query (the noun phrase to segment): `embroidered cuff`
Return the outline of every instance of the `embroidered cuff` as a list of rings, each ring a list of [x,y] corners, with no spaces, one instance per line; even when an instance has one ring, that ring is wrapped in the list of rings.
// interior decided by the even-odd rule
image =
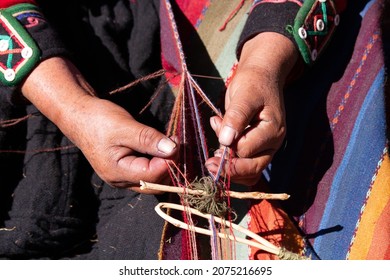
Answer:
[[[15,16],[20,13],[38,13],[38,12],[33,5],[16,5],[9,8],[0,10],[0,83],[7,86],[14,86],[20,83],[23,78],[29,73],[39,60],[41,55],[40,50],[34,40]]]
[[[250,13],[239,40],[237,48],[237,56],[239,59],[242,48],[245,42],[254,37],[258,34],[264,32],[274,32],[279,33],[289,38],[294,42],[294,37],[287,27],[292,24],[300,8],[299,2],[297,1],[292,2],[274,3],[262,1],[254,5]]]
[[[320,53],[324,50],[332,35],[336,27],[339,23],[340,19],[333,1],[331,0],[306,0],[296,16],[292,30],[294,37],[305,63],[310,64],[317,60]]]
[[[239,57],[242,47],[247,40],[262,32],[277,32],[291,39],[296,45],[300,52],[305,63],[309,65],[316,61],[321,52],[324,50],[339,22],[339,16],[333,0],[308,0],[302,1],[298,0],[279,2],[263,0],[258,3],[253,7],[243,31],[241,35],[237,49],[237,57]],[[345,4],[345,1],[340,2]]]
[[[0,9],[0,93],[11,93],[17,91],[20,84],[23,80],[34,68],[40,61],[52,56],[66,55],[68,54],[64,46],[57,36],[56,33],[47,22],[37,6],[25,3],[11,6],[5,9]]]

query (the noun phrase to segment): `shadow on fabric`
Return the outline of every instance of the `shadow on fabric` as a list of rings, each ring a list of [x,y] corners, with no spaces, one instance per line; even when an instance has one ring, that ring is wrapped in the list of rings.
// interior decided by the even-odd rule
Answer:
[[[304,213],[312,205],[317,193],[317,186],[333,162],[334,150],[333,136],[327,111],[328,94],[333,84],[341,79],[350,61],[361,25],[362,20],[360,13],[367,4],[367,0],[353,1],[353,5],[343,14],[341,23],[334,35],[332,43],[321,56],[314,66],[306,71],[302,77],[288,87],[285,93],[285,98],[287,121],[287,133],[285,145],[276,155],[272,163],[270,184],[273,191],[278,192],[288,192],[292,197],[281,205],[291,216],[298,216]]]

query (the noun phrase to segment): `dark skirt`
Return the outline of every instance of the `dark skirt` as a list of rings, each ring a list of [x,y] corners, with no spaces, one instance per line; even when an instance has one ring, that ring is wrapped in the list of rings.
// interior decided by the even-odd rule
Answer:
[[[156,259],[164,222],[153,210],[159,198],[151,195],[143,195],[124,189],[113,188],[104,183],[94,172],[80,151],[63,135],[61,131],[15,90],[8,92],[4,89],[0,93],[0,121],[11,120],[27,117],[22,121],[0,128],[0,258],[9,259],[57,259],[61,258],[92,259]],[[125,108],[141,121],[163,130],[166,107],[155,106],[141,115],[137,114],[148,102],[159,81],[148,81],[111,97],[108,92],[155,71],[161,69],[158,8],[154,1],[135,1],[113,0],[109,1],[64,1],[60,6],[54,1],[37,1],[51,27],[67,49],[64,53],[82,72],[101,98],[109,99]],[[37,36],[36,41],[51,39]]]

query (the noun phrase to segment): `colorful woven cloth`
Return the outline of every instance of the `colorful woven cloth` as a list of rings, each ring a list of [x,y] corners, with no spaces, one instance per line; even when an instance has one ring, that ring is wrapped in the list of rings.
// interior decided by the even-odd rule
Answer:
[[[288,116],[290,128],[293,133],[290,143],[287,143],[286,156],[294,150],[294,161],[284,165],[277,172],[288,173],[283,180],[272,185],[282,185],[290,190],[299,190],[295,203],[304,207],[300,217],[300,225],[313,247],[313,254],[322,259],[390,259],[390,233],[389,220],[390,176],[387,129],[386,123],[385,68],[380,26],[380,14],[383,9],[383,1],[370,1],[352,6],[326,58],[312,70],[317,75],[308,75],[298,92],[294,89],[288,93],[288,106],[290,115],[297,113],[291,106],[298,106],[299,110],[297,117]],[[294,203],[287,207],[293,212]],[[286,160],[283,154],[280,160]]]
[[[388,222],[390,213],[390,168],[386,119],[386,106],[385,91],[386,69],[380,19],[384,1],[379,0],[353,2],[343,16],[338,30],[324,56],[297,81],[290,85],[286,91],[287,127],[288,131],[285,145],[276,156],[272,164],[264,173],[269,189],[276,192],[288,192],[292,199],[280,205],[263,202],[252,206],[246,205],[248,212],[241,218],[241,223],[277,244],[299,253],[302,249],[313,259],[390,259],[390,227]],[[227,83],[235,64],[235,47],[251,5],[250,1],[245,1],[233,18],[229,17],[231,12],[235,10],[239,1],[179,1],[179,11],[194,29],[191,33],[180,31],[186,34],[183,41],[187,61],[193,74],[222,77]],[[255,249],[238,246],[236,257],[243,259],[274,258]],[[224,83],[198,78],[207,93],[217,95],[223,91]],[[173,65],[171,54],[163,52],[164,58]]]
[[[330,45],[304,74],[286,88],[287,138],[257,187],[261,191],[290,193],[290,199],[283,203],[263,201],[231,201],[238,218],[235,222],[290,252],[304,254],[312,259],[390,259],[390,230],[389,226],[390,204],[390,165],[388,147],[388,89],[385,85],[388,64],[389,38],[380,28],[380,18],[385,0],[351,0]],[[151,196],[110,187],[94,174],[81,154],[60,131],[31,105],[26,105],[3,87],[0,105],[0,117],[3,125],[0,132],[0,185],[0,258],[150,259],[158,257],[162,259],[277,259],[282,257],[246,245],[195,236],[195,243],[188,231],[167,226],[152,208],[168,196]],[[72,1],[58,9],[54,1],[40,1],[49,21],[54,24],[73,53],[72,57],[96,90],[103,93],[164,68],[174,93],[178,92],[184,70],[189,72],[217,108],[223,108],[223,93],[234,75],[236,62],[236,47],[254,1],[188,0],[135,1],[119,0],[105,4],[98,1],[82,1],[76,12]],[[210,152],[219,146],[215,134],[208,125],[210,110],[205,110],[201,116],[187,119],[188,128],[199,128],[197,121],[202,121],[207,138],[188,137],[186,144],[196,152],[186,159],[189,169],[198,164],[199,147],[206,141]],[[141,95],[123,94],[113,97],[114,101],[137,113],[148,104],[159,84],[150,81],[140,86]],[[149,111],[139,117],[156,127],[165,123],[173,99],[169,90],[156,98]],[[56,37],[45,24],[46,31],[34,34],[41,49],[49,56],[69,53],[58,47]],[[206,102],[199,100],[181,112],[202,110]],[[126,48],[117,48],[118,33],[130,42]],[[214,240],[227,250],[217,256],[213,250]],[[162,65],[158,55],[154,55],[160,39],[160,22],[161,31]],[[173,14],[164,6],[168,2],[172,3]],[[4,7],[20,1],[10,0],[0,6]],[[193,225],[208,227],[194,218]],[[267,3],[303,2],[275,0]],[[132,32],[121,27],[132,23]],[[246,235],[237,233],[234,237],[246,239]],[[195,257],[193,250],[198,244],[200,248]],[[113,29],[107,27],[108,22],[116,23]],[[216,229],[210,222],[209,227],[216,234]],[[179,30],[172,24],[172,14]],[[156,17],[160,5],[160,21]],[[71,22],[67,18],[74,13]]]

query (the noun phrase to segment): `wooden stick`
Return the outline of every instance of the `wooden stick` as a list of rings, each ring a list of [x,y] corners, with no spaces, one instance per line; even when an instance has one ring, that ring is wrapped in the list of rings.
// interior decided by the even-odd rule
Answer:
[[[310,259],[293,252],[289,251],[284,248],[276,246],[267,240],[247,229],[241,226],[217,217],[213,216],[214,221],[244,234],[252,238],[254,240],[250,240],[243,238],[234,236],[234,234],[229,234],[221,232],[216,233],[218,237],[227,239],[260,249],[275,255],[280,259],[285,260],[306,260]],[[181,211],[186,211],[194,215],[207,219],[211,221],[212,215],[203,213],[195,209],[178,204],[168,203],[163,202],[158,204],[155,208],[157,214],[168,222],[179,228],[210,236],[215,236],[212,230],[209,229],[192,226],[174,218],[162,211],[162,208],[174,209]]]
[[[141,190],[145,190],[145,189],[161,191],[181,194],[202,195],[206,195],[205,191],[179,187],[164,185],[146,182],[144,181],[140,181],[140,186]],[[240,199],[255,199],[278,200],[287,200],[290,196],[284,193],[276,194],[267,193],[259,192],[241,192],[229,191],[230,197]]]
[[[233,241],[239,242],[247,245],[252,246],[270,253],[277,255],[280,253],[280,248],[274,245],[265,239],[246,229],[236,224],[221,219],[217,217],[214,217],[214,220],[219,223],[243,233],[257,241],[257,242],[250,240],[234,236],[229,234],[218,232],[217,235],[221,238],[229,239]],[[189,207],[185,207],[182,205],[170,203],[165,203],[163,202],[158,204],[155,208],[156,213],[168,222],[172,224],[177,227],[195,232],[206,235],[213,236],[213,232],[208,229],[189,225],[168,215],[162,211],[162,208],[168,208],[183,211],[188,211],[192,214],[202,217],[206,219],[210,219],[212,215],[202,213],[195,209]]]

